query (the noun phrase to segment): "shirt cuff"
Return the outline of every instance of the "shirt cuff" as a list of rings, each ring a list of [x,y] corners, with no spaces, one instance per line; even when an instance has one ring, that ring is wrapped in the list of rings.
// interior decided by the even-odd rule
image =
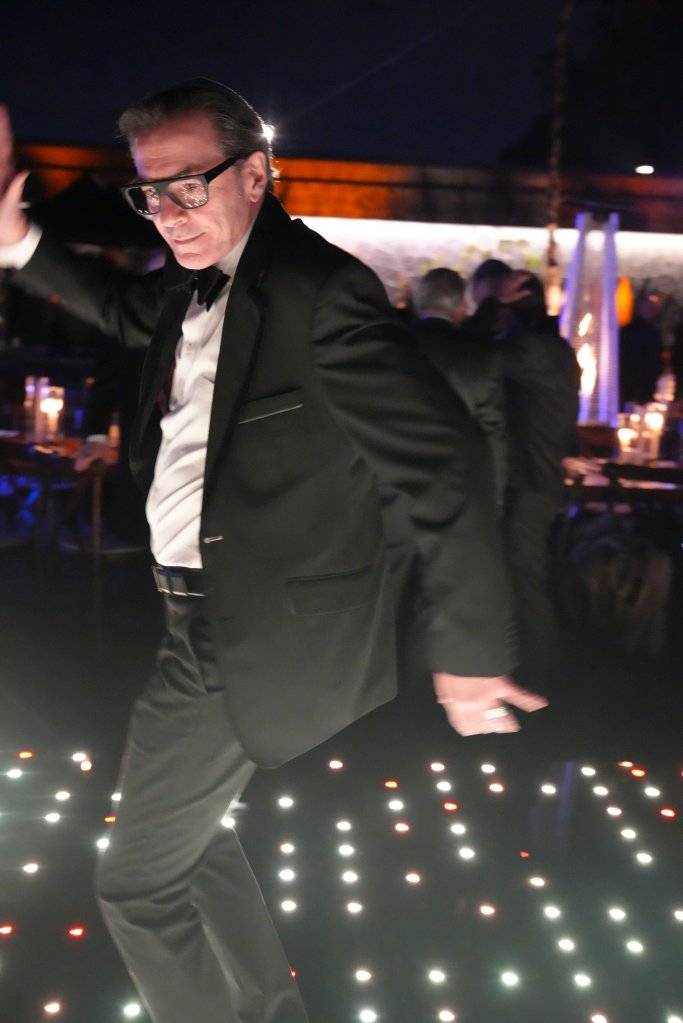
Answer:
[[[0,245],[0,268],[22,269],[30,260],[34,254],[42,236],[42,228],[31,222],[27,233],[21,241],[10,245]]]

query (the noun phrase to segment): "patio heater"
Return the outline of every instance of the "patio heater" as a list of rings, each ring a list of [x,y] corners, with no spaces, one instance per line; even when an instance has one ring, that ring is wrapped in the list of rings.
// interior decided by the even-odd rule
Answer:
[[[568,269],[565,304],[560,317],[560,333],[574,348],[581,371],[579,424],[616,426],[619,407],[618,374],[618,326],[616,302],[616,290],[618,282],[616,240],[619,223],[617,214],[611,213],[605,218],[599,218],[592,213],[582,212],[576,216],[577,243]]]

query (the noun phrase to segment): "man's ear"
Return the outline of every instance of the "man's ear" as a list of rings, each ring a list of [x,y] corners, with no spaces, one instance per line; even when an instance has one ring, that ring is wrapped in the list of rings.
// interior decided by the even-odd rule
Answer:
[[[245,196],[250,202],[257,202],[261,200],[266,190],[268,182],[268,171],[266,155],[262,152],[254,151],[245,158],[241,171],[242,189]]]

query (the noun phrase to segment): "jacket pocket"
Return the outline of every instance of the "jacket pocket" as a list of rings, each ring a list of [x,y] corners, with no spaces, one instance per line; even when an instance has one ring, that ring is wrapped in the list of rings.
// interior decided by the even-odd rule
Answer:
[[[244,403],[238,412],[237,425],[246,424],[301,409],[303,408],[303,392],[300,388],[280,394],[253,400]]]
[[[332,613],[347,610],[371,602],[377,595],[377,582],[371,565],[351,571],[329,575],[292,578],[287,581],[287,590],[290,607],[293,613],[300,616]]]

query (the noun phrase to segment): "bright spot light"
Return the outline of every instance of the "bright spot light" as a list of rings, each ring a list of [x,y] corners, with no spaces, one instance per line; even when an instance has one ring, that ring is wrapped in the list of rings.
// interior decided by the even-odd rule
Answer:
[[[287,882],[291,882],[296,878],[296,874],[294,870],[287,868],[286,869],[280,870],[278,875],[282,881]]]
[[[294,801],[291,797],[287,796],[283,796],[278,799],[278,804],[281,808],[285,809],[289,809],[294,805]]]
[[[454,1023],[456,1020],[456,1016],[451,1010],[445,1009],[439,1012],[437,1018],[440,1023]]]
[[[22,777],[23,773],[21,769],[17,768],[12,768],[6,772],[7,776],[11,779],[17,779]]]
[[[646,776],[646,771],[641,768],[634,768],[630,771],[633,777],[641,778]]]
[[[676,812],[673,808],[665,807],[660,810],[660,815],[666,818],[673,819],[676,817]]]
[[[480,913],[484,916],[490,916],[494,915],[496,911],[494,906],[489,904],[483,904],[479,907]]]
[[[489,791],[496,793],[502,793],[504,790],[504,786],[500,783],[492,783],[489,787]]]
[[[618,907],[612,907],[607,911],[610,918],[616,921],[620,922],[626,919],[627,914],[622,908]]]
[[[452,789],[452,785],[449,781],[445,780],[440,780],[442,781],[437,782],[436,787],[438,791],[446,792],[450,792]]]
[[[668,1016],[666,1022],[667,1023],[683,1023],[683,1019],[679,1016]]]
[[[369,1009],[364,1009],[359,1013],[359,1017],[360,1023],[374,1023],[377,1019],[377,1013],[372,1010],[368,1008]]]
[[[354,847],[349,844],[344,844],[338,847],[338,851],[341,856],[348,857],[353,855],[355,851]]]
[[[351,884],[357,882],[359,878],[359,876],[356,872],[352,871],[345,871],[341,876],[343,881],[348,884]]]
[[[352,824],[346,820],[342,820],[336,823],[336,828],[341,831],[350,831],[352,828]]]
[[[36,862],[32,862],[24,865],[22,869],[25,873],[30,874],[35,874],[39,870],[39,866]]]
[[[572,939],[567,937],[562,937],[564,938],[559,939],[557,943],[561,951],[568,952],[572,952],[576,949],[575,943]]]
[[[457,802],[448,801],[443,803],[443,809],[447,812],[454,812],[458,810],[459,807]]]
[[[53,1001],[55,1002],[50,1002],[44,1005],[44,1012],[49,1015],[55,1015],[61,1012],[61,1004],[57,1001]]]
[[[462,859],[469,860],[475,858],[475,852],[472,848],[468,847],[463,847],[459,849],[459,855]]]
[[[421,883],[421,875],[415,872],[411,872],[407,874],[406,873],[405,878],[406,882],[413,885]]]
[[[123,1014],[126,1018],[131,1019],[137,1018],[141,1015],[142,1009],[141,1005],[138,1003],[130,1003],[123,1007]]]
[[[295,846],[290,842],[283,842],[279,848],[281,853],[288,855],[292,854],[295,850]]]
[[[635,173],[642,175],[650,175],[654,173],[654,166],[646,164],[642,164],[635,167]]]
[[[438,773],[445,771],[445,765],[441,762],[433,762],[430,766],[430,768],[433,772]]]
[[[558,919],[561,915],[561,910],[557,906],[551,905],[547,905],[543,911],[545,916],[550,919]]]
[[[519,976],[512,971],[504,971],[501,975],[501,980],[504,985],[508,987],[512,987],[516,986],[519,982]]]
[[[87,760],[88,758],[87,754],[83,752],[77,752],[72,755],[72,761],[76,763],[81,763]]]
[[[632,939],[626,942],[626,947],[628,951],[634,954],[641,954],[644,950],[644,946],[638,939]]]
[[[294,912],[297,908],[297,903],[292,900],[284,900],[281,904],[282,910],[286,912]]]
[[[347,909],[349,913],[353,914],[357,914],[362,912],[363,908],[362,904],[358,902],[352,901],[347,904]]]
[[[580,769],[583,776],[590,777],[594,777],[597,773],[594,767],[588,766],[584,766]]]
[[[545,879],[539,876],[534,876],[529,879],[529,884],[534,887],[541,888],[546,886],[546,882]]]
[[[613,817],[617,817],[622,815],[622,809],[618,807],[614,806],[609,806],[606,811],[608,815]]]
[[[398,783],[395,779],[390,779],[385,781],[384,786],[388,789],[398,789]]]
[[[61,818],[60,814],[55,812],[47,813],[44,818],[46,822],[51,823],[57,823]]]
[[[608,1023],[608,1019],[605,1015],[601,1013],[596,1013],[598,1014],[593,1014],[590,1018],[590,1023]]]
[[[265,138],[270,145],[273,140],[275,133],[275,129],[273,125],[264,123],[262,129],[262,133]]]
[[[620,831],[622,837],[627,840],[633,840],[637,837],[637,833],[635,829],[631,828],[625,828]]]
[[[551,784],[543,784],[541,787],[541,793],[548,795],[552,795],[556,794],[557,790],[555,785]]]
[[[392,811],[401,811],[404,807],[404,803],[400,800],[395,799],[389,801],[388,806]]]
[[[575,984],[579,987],[585,988],[590,986],[592,982],[590,976],[584,973],[578,973],[574,975],[574,980]]]
[[[604,797],[608,795],[609,791],[606,786],[598,785],[593,788],[594,794],[600,797]]]
[[[486,774],[490,774],[495,773],[496,768],[493,764],[487,763],[481,764],[481,771]]]
[[[461,836],[465,834],[467,830],[466,826],[461,823],[455,823],[450,826],[450,830],[453,834]]]
[[[70,797],[70,793],[65,790],[60,790],[55,794],[55,798],[59,801],[67,801]]]
[[[221,823],[222,827],[229,829],[234,829],[236,824],[235,818],[229,814],[227,814],[222,818]]]
[[[33,757],[33,752],[26,750],[19,752],[18,758],[23,760],[32,759]]]
[[[394,826],[395,831],[402,833],[406,833],[410,830],[410,826],[407,822],[399,821]]]
[[[438,969],[431,969],[428,974],[428,977],[431,982],[437,984],[443,983],[446,979],[446,974],[442,970]]]
[[[683,922],[683,909],[676,909],[673,914],[675,919],[679,922]]]
[[[109,837],[101,837],[96,841],[96,846],[99,850],[103,851],[107,849],[110,843]]]
[[[14,931],[13,925],[9,924],[0,925],[0,935],[5,936],[11,936]]]
[[[73,938],[80,938],[85,935],[85,931],[84,927],[80,926],[74,926],[68,930],[69,936]]]
[[[367,969],[362,968],[355,971],[355,979],[361,983],[369,982],[372,978],[372,973]]]
[[[650,798],[657,798],[661,795],[661,791],[657,788],[653,786],[647,786],[644,790],[644,794]]]
[[[333,759],[328,763],[329,769],[337,771],[343,769],[344,765],[342,761],[338,759]]]
[[[122,793],[118,791],[117,791],[112,794],[111,799],[114,802],[120,802],[122,797]]]
[[[654,861],[652,855],[646,852],[642,851],[636,854],[636,858],[638,862],[645,865],[649,864]]]

